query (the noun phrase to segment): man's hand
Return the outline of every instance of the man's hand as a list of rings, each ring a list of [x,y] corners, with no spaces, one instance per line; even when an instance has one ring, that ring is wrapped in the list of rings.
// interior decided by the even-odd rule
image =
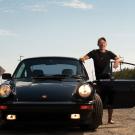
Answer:
[[[85,61],[83,57],[82,56],[79,60],[84,63]]]
[[[113,68],[116,68],[114,69],[118,68],[118,67],[122,61],[119,57],[116,57],[114,63]]]
[[[113,67],[114,68],[116,68],[114,69],[118,68],[119,64],[118,62],[114,62]]]
[[[89,59],[89,56],[85,55],[86,56],[80,57],[82,58],[78,59],[84,63],[85,61],[85,60]]]

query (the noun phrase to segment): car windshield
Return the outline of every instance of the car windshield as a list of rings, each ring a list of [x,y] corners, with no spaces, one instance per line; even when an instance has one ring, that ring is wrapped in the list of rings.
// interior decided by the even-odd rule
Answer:
[[[13,76],[13,78],[19,78],[17,79],[26,78],[58,78],[70,76],[75,77],[80,77],[82,75],[82,71],[80,62],[76,59],[68,58],[35,58],[31,59],[27,59],[21,62],[17,68]]]

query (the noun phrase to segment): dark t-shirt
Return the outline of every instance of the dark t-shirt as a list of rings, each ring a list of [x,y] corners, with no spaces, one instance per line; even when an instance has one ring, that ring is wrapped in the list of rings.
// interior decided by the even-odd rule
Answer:
[[[99,49],[95,50],[94,50],[88,53],[87,56],[89,56],[89,58],[92,58],[94,62],[95,71],[96,79],[103,79],[110,78],[107,76],[111,73],[110,62],[111,59],[115,59],[116,56],[113,52],[106,50],[107,51],[103,53],[102,51],[101,53]]]

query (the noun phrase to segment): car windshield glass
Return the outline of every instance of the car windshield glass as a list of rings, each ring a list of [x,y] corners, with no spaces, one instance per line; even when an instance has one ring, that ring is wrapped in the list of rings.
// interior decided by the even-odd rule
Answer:
[[[12,77],[17,78],[62,78],[71,77],[76,78],[81,76],[82,71],[80,62],[78,60],[70,58],[40,58],[34,59],[35,58],[31,59],[27,59],[20,63],[20,64],[15,72],[14,76]]]

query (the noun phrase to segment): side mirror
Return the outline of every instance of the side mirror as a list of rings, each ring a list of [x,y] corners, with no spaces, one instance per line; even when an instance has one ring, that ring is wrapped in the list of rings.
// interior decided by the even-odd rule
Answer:
[[[11,80],[12,78],[11,74],[9,73],[6,73],[2,74],[2,79],[7,80]]]

